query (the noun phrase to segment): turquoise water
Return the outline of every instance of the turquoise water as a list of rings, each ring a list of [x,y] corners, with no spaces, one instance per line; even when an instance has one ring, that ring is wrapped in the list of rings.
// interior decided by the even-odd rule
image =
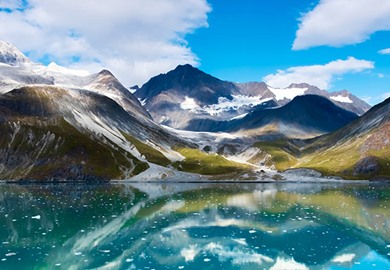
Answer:
[[[212,184],[141,184],[115,184],[93,185],[66,184],[48,185],[18,185],[0,184],[0,269],[222,269],[390,269],[390,186],[361,184]]]

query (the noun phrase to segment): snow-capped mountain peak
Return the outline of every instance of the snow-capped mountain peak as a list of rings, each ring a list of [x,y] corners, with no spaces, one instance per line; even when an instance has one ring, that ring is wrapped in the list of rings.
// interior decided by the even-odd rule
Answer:
[[[0,41],[0,63],[1,63],[13,66],[19,66],[32,63],[30,59],[28,58],[20,51],[14,46],[12,44],[2,41]]]

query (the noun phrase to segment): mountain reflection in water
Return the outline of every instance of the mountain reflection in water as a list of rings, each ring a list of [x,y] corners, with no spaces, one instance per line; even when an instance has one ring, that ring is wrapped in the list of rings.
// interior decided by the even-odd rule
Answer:
[[[38,185],[18,185],[0,184],[0,269],[248,269],[390,269],[390,185],[349,184],[294,184],[290,183],[262,184],[152,184],[127,184],[82,185],[78,184]]]

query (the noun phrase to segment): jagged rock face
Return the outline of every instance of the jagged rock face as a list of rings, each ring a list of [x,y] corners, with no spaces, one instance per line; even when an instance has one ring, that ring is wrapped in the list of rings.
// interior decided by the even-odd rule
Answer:
[[[353,170],[353,174],[356,175],[366,175],[377,174],[380,170],[380,163],[377,157],[372,156],[368,156],[358,161],[355,165]]]
[[[217,103],[220,97],[232,100],[232,93],[237,90],[234,84],[220,80],[205,73],[187,64],[188,65],[179,65],[176,69],[171,71],[166,74],[162,74],[152,78],[147,83],[143,85],[141,89],[136,92],[136,96],[141,100],[149,100],[157,96],[163,92],[173,91],[180,95],[196,99],[201,105],[208,105]]]
[[[134,95],[129,92],[110,71],[104,70],[96,74],[91,75],[88,80],[85,80],[85,83],[79,85],[80,87],[94,90],[99,93],[108,96],[114,100],[123,107],[127,111],[134,116],[143,117],[151,120],[151,116],[145,109]]]
[[[359,115],[368,110],[370,106],[347,91],[343,91],[331,93],[307,84],[291,84],[287,89],[275,89],[262,82],[234,83],[219,80],[189,65],[180,66],[166,74],[162,74],[153,78],[135,92],[135,96],[140,100],[156,122],[179,129],[194,131],[211,131],[222,130],[231,125],[244,116],[262,108],[274,108],[286,105],[296,96],[312,94],[325,97],[340,107]],[[224,123],[229,120],[232,123]]]
[[[238,91],[237,86],[233,83],[222,81],[203,72],[189,65],[179,65],[176,69],[164,74],[159,75],[151,79],[134,93],[151,115],[156,122],[176,128],[182,128],[187,125],[187,122],[194,118],[204,117],[209,119],[212,115],[208,112],[203,110],[203,108],[208,108],[213,111],[212,104],[218,104],[220,99],[228,101],[233,100],[233,94]],[[225,117],[230,117],[228,112],[224,112]]]

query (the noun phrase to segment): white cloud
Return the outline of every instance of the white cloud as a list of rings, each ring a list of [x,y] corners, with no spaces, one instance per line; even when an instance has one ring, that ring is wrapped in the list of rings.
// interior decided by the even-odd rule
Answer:
[[[378,53],[383,54],[390,54],[390,48],[385,48],[387,49],[383,49],[379,51],[378,52]]]
[[[22,0],[0,0],[0,9],[13,9],[22,8],[23,6]]]
[[[13,12],[0,12],[0,24],[7,27],[0,27],[0,39],[12,43],[35,60],[45,58],[65,66],[86,69],[95,72],[103,68],[109,69],[126,84],[142,83],[153,75],[169,70],[179,64],[188,63],[196,65],[198,61],[196,55],[192,52],[185,39],[185,35],[201,27],[207,27],[207,14],[212,10],[206,0],[113,0],[109,1],[101,0],[70,0],[64,1],[42,0],[28,0],[28,7],[23,7],[21,1],[0,0],[0,5],[7,6]]]
[[[334,78],[342,75],[348,73],[360,72],[365,70],[374,68],[374,63],[370,61],[357,59],[353,57],[350,57],[345,60],[336,60],[323,65],[317,65],[303,66],[291,67],[285,70],[278,70],[277,73],[268,75],[263,78],[263,81],[269,85],[275,87],[284,88],[293,83],[306,83],[317,86],[322,89],[328,89]]]
[[[337,46],[360,43],[368,39],[372,33],[383,30],[390,30],[390,0],[321,0],[317,6],[312,10],[304,15],[300,20],[299,28],[296,34],[296,38],[293,44],[293,49],[298,50],[322,45]]]

